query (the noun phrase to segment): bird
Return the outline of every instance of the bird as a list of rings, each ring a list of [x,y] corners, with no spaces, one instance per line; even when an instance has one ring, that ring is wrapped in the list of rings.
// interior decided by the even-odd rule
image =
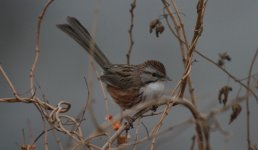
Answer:
[[[161,96],[164,91],[166,82],[171,80],[168,76],[164,65],[160,61],[154,60],[148,60],[142,63],[134,65],[130,64],[113,64],[106,56],[98,46],[95,42],[87,29],[74,17],[67,16],[67,23],[63,24],[57,24],[57,27],[62,31],[68,35],[73,39],[80,45],[90,54],[103,70],[103,75],[100,76],[100,80],[104,83],[107,91],[110,95],[116,104],[118,104],[121,109],[130,109],[135,106],[147,100],[157,100]]]

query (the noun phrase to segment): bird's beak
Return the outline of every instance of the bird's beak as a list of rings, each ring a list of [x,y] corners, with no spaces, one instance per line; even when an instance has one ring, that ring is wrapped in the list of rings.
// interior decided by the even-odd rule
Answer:
[[[168,81],[172,81],[172,79],[170,77],[166,76],[165,76],[164,80]]]

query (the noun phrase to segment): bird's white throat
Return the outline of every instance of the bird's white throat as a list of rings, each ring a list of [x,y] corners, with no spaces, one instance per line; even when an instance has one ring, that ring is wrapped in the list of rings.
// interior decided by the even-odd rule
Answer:
[[[154,100],[160,97],[164,91],[165,87],[165,82],[163,81],[159,81],[152,83],[148,84],[144,87],[141,88],[142,93],[143,91],[143,95],[145,98],[145,100]]]

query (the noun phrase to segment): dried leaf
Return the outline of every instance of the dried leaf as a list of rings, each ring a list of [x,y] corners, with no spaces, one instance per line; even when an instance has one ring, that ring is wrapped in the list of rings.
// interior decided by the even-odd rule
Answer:
[[[221,67],[224,66],[226,60],[227,61],[231,61],[231,59],[230,55],[226,52],[222,53],[219,53],[219,57],[218,62],[217,64]]]
[[[219,90],[219,94],[218,97],[219,103],[223,103],[224,107],[227,102],[228,100],[228,95],[231,90],[232,92],[232,87],[226,85],[224,86]]]
[[[226,52],[222,53],[219,53],[220,59],[224,60],[231,61],[231,59],[230,55]]]
[[[159,22],[159,19],[155,19],[151,21],[149,25],[150,33],[152,33],[153,29],[156,28],[157,24],[159,24],[160,20]]]
[[[240,105],[237,103],[236,103],[232,105],[232,115],[231,113],[229,124],[231,124],[239,115],[242,109]]]
[[[161,22],[157,24],[155,29],[156,33],[156,37],[159,37],[159,34],[163,33],[165,29],[165,28],[162,24]]]

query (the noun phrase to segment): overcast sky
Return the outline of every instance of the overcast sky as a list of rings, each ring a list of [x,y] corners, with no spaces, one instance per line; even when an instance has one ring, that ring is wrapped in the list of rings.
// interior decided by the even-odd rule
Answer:
[[[91,31],[95,19],[96,19],[96,40],[99,46],[113,63],[125,63],[129,44],[128,33],[130,18],[129,10],[131,1],[127,0],[107,0],[100,1],[99,10],[96,17],[95,5],[95,0],[56,0],[49,8],[42,23],[41,38],[41,51],[39,63],[36,74],[36,81],[41,88],[37,90],[39,97],[42,91],[51,104],[55,105],[61,100],[66,100],[72,104],[71,111],[67,113],[74,116],[79,113],[85,103],[87,92],[84,78],[87,74],[88,62],[88,55],[77,43],[56,28],[56,24],[66,23],[66,16],[73,16],[77,18]],[[258,0],[253,0],[209,0],[207,6],[204,22],[204,30],[196,48],[215,61],[218,57],[218,53],[228,52],[233,60],[226,64],[226,68],[239,79],[247,77],[249,67],[254,53],[258,46]],[[35,37],[37,17],[44,5],[45,1],[33,0],[0,0],[0,62],[22,97],[29,96],[29,72],[34,59],[35,43]],[[133,36],[135,43],[131,57],[131,62],[137,64],[149,59],[154,59],[162,61],[166,67],[168,75],[174,80],[166,85],[168,89],[174,88],[184,72],[178,42],[165,25],[165,32],[158,38],[149,33],[149,22],[162,14],[163,6],[160,0],[138,0],[135,12]],[[18,103],[12,104],[0,103],[0,118],[1,122],[0,135],[0,149],[19,149],[18,144],[23,144],[22,129],[25,129],[26,141],[31,142],[42,130],[42,123],[39,113],[32,104],[24,104]],[[195,54],[196,61],[193,65],[191,76],[198,100],[198,108],[204,113],[219,106],[217,98],[219,88],[227,83],[234,88],[229,97],[234,98],[240,86],[229,78],[219,69]],[[219,131],[211,134],[211,145],[213,149],[246,149],[245,109],[236,121],[228,125],[230,111],[218,116],[219,121],[224,129],[231,133],[227,140]],[[193,127],[189,126],[177,132],[172,132],[160,137],[161,142],[157,148],[190,149],[191,139],[194,133]],[[182,14],[189,42],[192,35],[195,23],[196,11],[196,1],[182,0],[176,2]],[[94,107],[100,123],[104,121],[105,114],[100,86],[94,77]],[[171,113],[164,126],[177,123],[190,117],[189,112],[181,107],[177,107]],[[256,115],[258,111],[257,103],[251,98],[251,138],[257,145],[258,135],[256,129],[258,122]],[[7,97],[12,97],[12,93],[4,79],[0,75],[0,98]],[[118,106],[111,101],[110,105],[113,115],[119,112]],[[86,124],[83,128],[86,135],[92,130],[92,124]],[[57,144],[50,140],[50,149],[57,149]],[[258,73],[258,60],[252,72]],[[40,149],[44,146],[42,140],[36,145]],[[151,122],[149,118],[144,122]],[[240,105],[245,107],[244,103]]]

